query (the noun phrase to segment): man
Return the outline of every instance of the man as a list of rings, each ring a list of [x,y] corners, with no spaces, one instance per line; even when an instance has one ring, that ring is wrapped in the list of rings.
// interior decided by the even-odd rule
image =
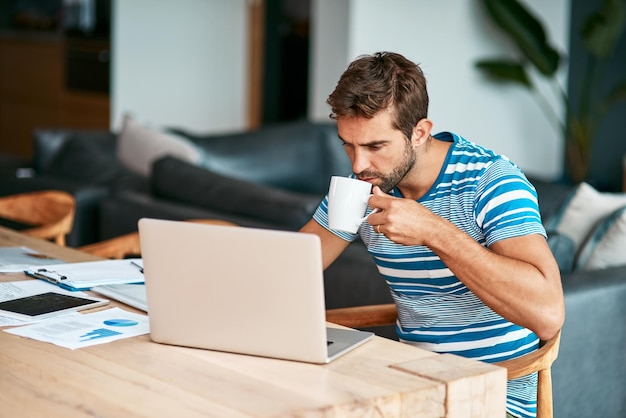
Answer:
[[[361,57],[350,64],[327,101],[337,122],[339,136],[351,161],[354,176],[374,185],[367,212],[377,209],[354,235],[328,228],[326,198],[302,230],[321,237],[324,269],[330,265],[353,240],[360,236],[388,284],[398,312],[397,332],[401,341],[439,352],[447,352],[489,362],[496,362],[520,356],[537,348],[539,339],[549,339],[557,333],[564,321],[564,304],[559,271],[545,239],[546,234],[541,222],[535,189],[512,162],[453,133],[430,134],[433,124],[427,117],[428,97],[424,75],[419,67],[399,54],[383,52]],[[507,413],[516,416],[535,416],[536,375],[509,381],[507,389]]]

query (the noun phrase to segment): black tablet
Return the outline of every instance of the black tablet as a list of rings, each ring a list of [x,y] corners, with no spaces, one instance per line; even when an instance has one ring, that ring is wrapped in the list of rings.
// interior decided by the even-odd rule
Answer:
[[[5,315],[24,320],[37,320],[63,313],[88,309],[105,305],[110,302],[105,299],[94,298],[89,296],[76,296],[62,293],[50,292],[38,294],[0,302],[0,315]]]

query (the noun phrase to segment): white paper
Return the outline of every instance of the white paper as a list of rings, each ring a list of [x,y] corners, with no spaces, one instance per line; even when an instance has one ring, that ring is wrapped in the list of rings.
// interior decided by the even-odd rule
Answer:
[[[53,291],[59,293],[64,293],[79,296],[85,296],[85,292],[74,292],[66,291],[53,284],[39,280],[26,280],[22,281],[0,282],[0,301],[9,300]],[[25,321],[13,318],[8,316],[0,315],[0,327],[5,326],[23,325],[36,321]]]
[[[111,342],[117,340],[132,337],[149,333],[149,322],[147,316],[126,311],[116,307],[105,310],[87,314],[76,313],[60,317],[49,318],[33,324],[4,330],[5,332],[53,344],[70,349],[74,349]]]
[[[146,284],[119,284],[115,285],[94,286],[91,290],[102,295],[122,302],[136,308],[148,312],[145,285]]]
[[[4,273],[13,272],[22,272],[27,269],[34,266],[58,264],[64,262],[55,258],[47,256],[47,255],[31,249],[27,247],[22,246],[20,247],[0,247],[0,272]]]
[[[26,270],[27,274],[46,280],[53,282],[62,287],[77,289],[88,289],[98,285],[130,283],[143,283],[144,279],[141,259],[123,259],[119,260],[109,260],[89,261],[59,264],[47,266],[38,266],[35,268],[30,268]]]

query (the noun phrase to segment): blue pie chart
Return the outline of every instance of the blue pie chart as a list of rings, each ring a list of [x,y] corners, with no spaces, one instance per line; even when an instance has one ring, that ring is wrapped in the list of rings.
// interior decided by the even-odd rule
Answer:
[[[104,323],[106,325],[116,327],[126,327],[138,325],[138,322],[134,320],[126,319],[112,319],[108,320],[105,320]]]

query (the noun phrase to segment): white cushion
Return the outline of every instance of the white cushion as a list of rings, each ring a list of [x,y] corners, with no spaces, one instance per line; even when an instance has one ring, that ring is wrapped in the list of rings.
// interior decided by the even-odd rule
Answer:
[[[202,154],[198,148],[185,138],[171,134],[150,129],[141,125],[127,114],[123,120],[123,125],[118,137],[117,152],[117,157],[121,164],[130,170],[147,177],[151,172],[153,162],[162,157],[169,155],[196,165],[200,163]]]
[[[598,224],[602,222],[609,215],[621,207],[626,205],[626,193],[605,193],[599,192],[588,184],[583,182],[578,186],[573,194],[564,205],[559,214],[556,215],[553,226],[556,231],[571,238],[574,243],[576,253],[578,254],[584,242]]]
[[[595,229],[594,233],[589,237],[582,249],[579,257],[577,261],[577,269],[590,270],[626,265],[626,206],[617,210]]]

